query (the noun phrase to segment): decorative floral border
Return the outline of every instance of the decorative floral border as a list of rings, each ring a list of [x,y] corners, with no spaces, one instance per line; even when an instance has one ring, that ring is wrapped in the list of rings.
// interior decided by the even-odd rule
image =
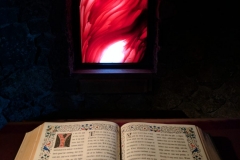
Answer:
[[[191,153],[192,151],[192,156],[194,160],[202,160],[201,150],[199,148],[196,137],[195,133],[192,127],[185,127],[167,126],[159,126],[143,124],[133,124],[131,125],[126,126],[128,127],[123,127],[121,131],[122,139],[121,138],[122,146],[122,160],[124,160],[125,157],[123,156],[125,152],[123,142],[125,141],[125,137],[124,132],[135,131],[148,131],[153,132],[170,133],[181,134],[185,134]]]
[[[65,125],[48,125],[46,130],[43,143],[41,145],[41,151],[39,156],[39,160],[48,160],[50,156],[50,153],[52,149],[54,144],[53,143],[55,139],[55,136],[57,132],[70,132],[79,131],[98,130],[103,130],[112,131],[118,133],[118,127],[114,125],[109,124],[93,123],[85,123],[87,124],[83,124]]]

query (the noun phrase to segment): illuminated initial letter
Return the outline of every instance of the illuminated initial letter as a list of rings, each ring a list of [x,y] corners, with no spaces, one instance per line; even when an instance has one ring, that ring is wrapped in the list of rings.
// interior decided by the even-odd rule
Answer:
[[[65,144],[68,137],[71,136],[71,133],[67,133],[69,134],[59,134],[57,135],[60,141],[59,146],[56,147],[65,147]]]

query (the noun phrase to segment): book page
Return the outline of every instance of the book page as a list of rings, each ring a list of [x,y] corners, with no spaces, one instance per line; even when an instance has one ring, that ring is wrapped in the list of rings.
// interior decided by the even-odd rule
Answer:
[[[44,126],[40,141],[38,145],[37,150],[34,157],[34,160],[120,160],[119,143],[119,128],[117,124],[111,122],[99,121],[86,121],[84,122],[77,122],[55,123],[45,123]]]
[[[214,145],[211,139],[210,135],[202,131],[200,128],[196,127],[201,141],[202,141],[203,148],[204,148],[206,152],[207,150],[207,157],[209,157],[209,159],[217,160],[221,160],[221,159],[217,151],[215,146]]]
[[[122,160],[207,160],[205,152],[202,146],[195,125],[180,125],[145,123],[127,123],[121,127],[122,156]]]
[[[21,145],[15,158],[15,160],[29,159],[33,159],[33,157],[37,147],[37,145],[39,142],[40,136],[42,131],[43,125],[41,125],[39,126],[30,132],[26,133],[23,140]]]

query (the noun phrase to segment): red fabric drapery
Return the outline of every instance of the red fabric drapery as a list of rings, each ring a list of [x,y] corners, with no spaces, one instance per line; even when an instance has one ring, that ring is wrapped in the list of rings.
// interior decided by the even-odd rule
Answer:
[[[147,0],[81,0],[79,8],[80,10],[80,23],[81,45],[82,63],[100,63],[102,58],[104,57],[105,52],[108,48],[112,48],[118,45],[118,46],[123,48],[116,48],[115,51],[111,50],[111,54],[113,57],[117,57],[117,52],[121,50],[123,57],[120,58],[119,63],[136,63],[140,61],[143,57],[145,52],[146,47],[147,29]]]

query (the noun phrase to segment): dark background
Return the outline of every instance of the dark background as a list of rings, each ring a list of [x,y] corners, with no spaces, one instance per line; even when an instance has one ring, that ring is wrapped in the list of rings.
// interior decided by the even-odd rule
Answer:
[[[109,113],[117,111],[131,113],[142,111],[148,114],[153,113],[148,111],[168,111],[174,113],[181,110],[187,117],[195,118],[216,117],[240,117],[240,67],[239,62],[240,56],[239,33],[239,6],[235,2],[227,1],[214,3],[208,2],[187,0],[183,1],[175,0],[162,0],[160,8],[159,41],[160,51],[158,55],[158,73],[153,76],[153,91],[148,93],[101,93],[97,94],[83,93],[79,90],[79,79],[70,76],[68,65],[68,47],[66,29],[65,12],[66,8],[65,1],[57,0],[0,0],[0,128],[8,122],[28,120],[41,117],[58,115],[71,117],[70,113],[74,113],[80,117],[93,112],[97,115],[98,111]]]

